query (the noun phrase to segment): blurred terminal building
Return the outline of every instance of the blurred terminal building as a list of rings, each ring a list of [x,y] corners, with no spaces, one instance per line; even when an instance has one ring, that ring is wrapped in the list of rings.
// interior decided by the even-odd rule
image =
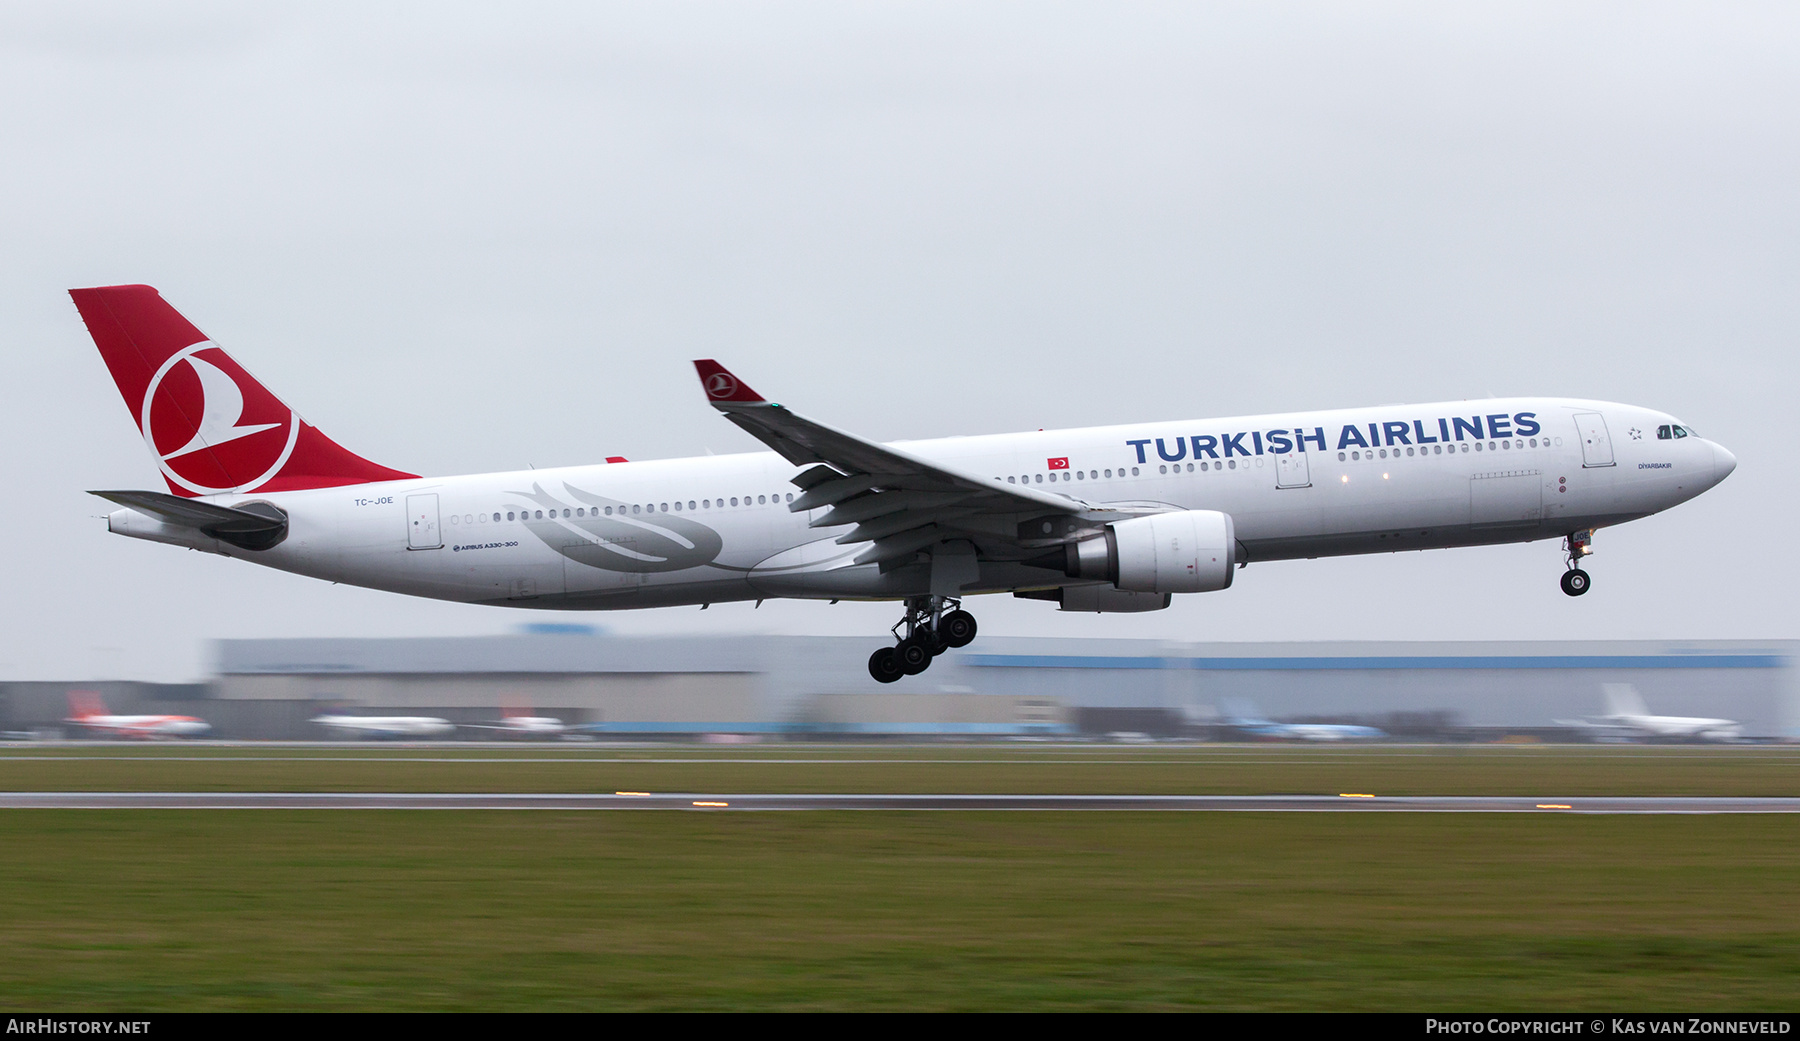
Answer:
[[[10,736],[79,734],[65,723],[71,690],[97,693],[111,713],[195,715],[210,721],[215,739],[315,740],[334,736],[310,720],[323,712],[440,717],[456,723],[493,722],[504,714],[554,716],[600,739],[671,738],[724,735],[921,738],[1112,735],[1205,738],[1232,737],[1231,719],[1256,717],[1292,723],[1344,723],[1377,726],[1395,738],[1428,740],[1577,739],[1607,735],[1566,724],[1609,713],[1602,684],[1630,684],[1652,714],[1735,719],[1745,739],[1800,740],[1800,641],[1703,641],[1223,643],[988,637],[940,656],[927,672],[884,687],[865,672],[871,639],[844,637],[618,637],[587,625],[535,624],[514,635],[447,638],[226,640],[216,644],[217,677],[202,684],[157,684],[127,681],[17,682],[0,684],[0,728]],[[495,732],[471,728],[458,735],[488,740]]]

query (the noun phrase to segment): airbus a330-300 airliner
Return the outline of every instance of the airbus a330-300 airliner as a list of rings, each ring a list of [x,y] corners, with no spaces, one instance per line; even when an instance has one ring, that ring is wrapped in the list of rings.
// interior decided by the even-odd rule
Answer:
[[[710,405],[773,452],[428,478],[377,465],[341,447],[284,403],[145,285],[72,290],[72,296],[170,490],[94,492],[122,507],[108,516],[111,532],[225,555],[334,582],[473,604],[571,610],[609,610],[780,598],[891,600],[905,605],[894,638],[870,656],[870,674],[885,683],[926,670],[936,653],[971,642],[977,627],[962,598],[992,592],[1054,602],[1064,611],[1133,612],[1167,608],[1173,594],[1226,590],[1237,568],[1258,561],[1563,539],[1563,592],[1583,594],[1593,529],[1649,516],[1700,494],[1733,472],[1735,457],[1671,415],[1632,405],[1559,398],[1513,398],[1027,432],[880,444],[807,418],[764,398],[714,360],[694,362]]]

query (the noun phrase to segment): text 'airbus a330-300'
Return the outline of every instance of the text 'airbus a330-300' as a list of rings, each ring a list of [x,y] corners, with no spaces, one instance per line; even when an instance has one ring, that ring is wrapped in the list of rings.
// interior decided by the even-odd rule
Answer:
[[[168,486],[168,491],[95,491],[121,508],[108,516],[111,532],[216,553],[334,582],[472,604],[566,610],[611,610],[774,598],[896,600],[905,606],[893,643],[871,655],[870,673],[885,683],[926,670],[935,655],[973,640],[977,622],[960,604],[969,595],[996,592],[1057,603],[1062,611],[1133,612],[1167,608],[1173,594],[1224,590],[1248,562],[1563,539],[1563,592],[1584,594],[1593,529],[1646,517],[1699,495],[1733,472],[1735,457],[1671,415],[1638,406],[1560,398],[1516,398],[1109,426],[880,444],[815,421],[764,398],[714,360],[694,362],[709,404],[772,452],[428,478],[378,465],[341,447],[274,395],[146,285],[73,290],[71,294]]]

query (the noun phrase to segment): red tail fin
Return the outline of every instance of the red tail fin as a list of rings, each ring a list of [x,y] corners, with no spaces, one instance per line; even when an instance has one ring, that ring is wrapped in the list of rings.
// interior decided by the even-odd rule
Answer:
[[[67,692],[72,719],[81,720],[109,714],[99,694],[91,691],[72,690]]]
[[[371,462],[344,449],[308,423],[164,301],[153,287],[137,285],[70,290],[74,301],[173,493],[185,496],[330,487],[415,477]]]

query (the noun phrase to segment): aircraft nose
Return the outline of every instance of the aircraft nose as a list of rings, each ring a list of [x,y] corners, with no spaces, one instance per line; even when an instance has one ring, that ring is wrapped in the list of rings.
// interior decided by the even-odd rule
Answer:
[[[1723,480],[1733,472],[1737,465],[1736,456],[1714,442],[1712,447],[1715,455],[1715,483]]]

